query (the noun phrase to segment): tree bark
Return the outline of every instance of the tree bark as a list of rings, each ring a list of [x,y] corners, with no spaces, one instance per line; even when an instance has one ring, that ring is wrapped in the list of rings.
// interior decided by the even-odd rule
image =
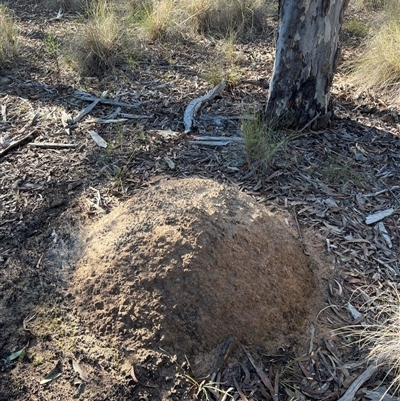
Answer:
[[[270,85],[270,91],[265,113],[268,121],[281,127],[294,128],[303,127],[313,119],[312,128],[316,129],[325,128],[329,125],[333,117],[332,103],[330,93],[333,77],[339,58],[339,38],[344,12],[349,0],[280,0],[279,26],[274,70]]]

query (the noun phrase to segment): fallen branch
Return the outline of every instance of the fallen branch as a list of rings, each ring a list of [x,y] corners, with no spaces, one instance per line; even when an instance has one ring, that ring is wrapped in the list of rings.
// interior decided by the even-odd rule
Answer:
[[[36,130],[33,131],[29,133],[17,140],[12,142],[4,149],[0,151],[0,157],[4,156],[7,153],[12,149],[17,147],[24,143],[33,137],[33,136],[36,132]]]
[[[370,365],[350,386],[345,393],[338,401],[353,401],[355,397],[356,393],[363,384],[374,374],[377,369],[377,366],[374,366]]]
[[[60,143],[42,142],[32,142],[34,143],[30,143],[29,146],[33,146],[43,148],[67,148],[74,148],[78,146],[77,144],[68,144]]]
[[[189,133],[192,127],[194,118],[196,114],[203,104],[204,103],[212,99],[224,89],[226,85],[226,81],[224,80],[205,95],[199,98],[192,100],[186,108],[184,113],[184,117],[183,119],[185,127],[185,133]]]

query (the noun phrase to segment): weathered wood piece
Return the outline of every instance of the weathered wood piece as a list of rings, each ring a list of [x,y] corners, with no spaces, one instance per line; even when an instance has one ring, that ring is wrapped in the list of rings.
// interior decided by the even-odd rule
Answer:
[[[374,374],[377,369],[377,366],[370,365],[350,386],[345,393],[338,401],[353,401],[355,397],[356,393],[363,384]]]
[[[373,214],[366,217],[365,222],[365,223],[369,225],[377,222],[389,216],[394,213],[394,209],[393,208],[389,208],[389,209],[384,210]]]
[[[227,81],[223,80],[215,87],[205,95],[201,97],[195,99],[191,101],[184,111],[184,115],[183,119],[185,128],[185,133],[189,133],[192,128],[194,118],[198,111],[204,103],[212,99],[224,89]]]
[[[93,131],[89,131],[89,133],[92,138],[96,143],[99,147],[105,148],[107,147],[107,143],[97,132]]]

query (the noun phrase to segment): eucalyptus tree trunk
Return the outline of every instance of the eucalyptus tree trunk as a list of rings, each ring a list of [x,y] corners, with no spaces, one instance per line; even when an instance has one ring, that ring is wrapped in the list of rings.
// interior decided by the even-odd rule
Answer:
[[[323,128],[329,125],[333,117],[332,103],[330,93],[333,77],[339,57],[339,38],[344,12],[349,0],[280,0],[279,24],[275,62],[273,75],[270,84],[270,91],[265,113],[267,120],[283,127],[300,128],[313,121],[312,128]]]

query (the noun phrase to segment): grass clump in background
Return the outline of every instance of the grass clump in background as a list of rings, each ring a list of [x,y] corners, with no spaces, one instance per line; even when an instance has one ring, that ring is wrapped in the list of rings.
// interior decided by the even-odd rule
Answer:
[[[83,30],[73,45],[74,60],[83,75],[101,75],[114,69],[117,65],[130,59],[135,51],[134,35],[130,35],[129,29],[129,25],[122,16],[118,14],[117,9],[111,1],[103,0],[97,0],[87,4],[86,12],[87,16]]]
[[[241,56],[235,52],[235,45],[236,35],[232,33],[229,37],[219,40],[216,44],[216,54],[206,66],[202,74],[203,79],[204,79],[212,85],[215,86],[219,84],[222,80],[226,81],[228,87],[233,87],[241,79],[240,66]]]
[[[372,29],[372,33],[366,44],[366,50],[354,66],[351,78],[353,82],[363,90],[371,88],[385,91],[392,99],[396,103],[400,103],[400,3],[396,0],[386,5],[382,20],[376,27]]]
[[[140,4],[145,13],[141,12],[141,24],[151,39],[170,38],[187,38],[199,34],[208,34],[215,37],[227,37],[233,32],[241,34],[248,30],[261,31],[265,26],[265,17],[276,11],[276,1],[271,0],[157,0],[149,0]]]
[[[10,14],[8,10],[4,5],[0,5],[0,64],[4,65],[12,61],[12,60],[18,53],[18,47],[19,37],[18,28],[16,23],[14,19]]]
[[[359,11],[360,10],[375,11],[382,10],[385,6],[389,0],[351,0],[350,2],[350,6],[352,6],[355,10]]]

